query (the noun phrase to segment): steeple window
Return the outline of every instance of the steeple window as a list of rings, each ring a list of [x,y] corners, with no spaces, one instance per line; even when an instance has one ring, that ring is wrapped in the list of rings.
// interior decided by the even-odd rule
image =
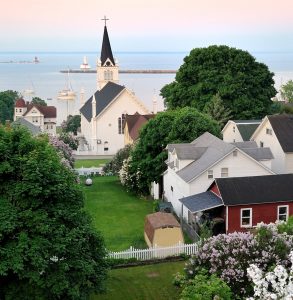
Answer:
[[[107,71],[104,71],[104,80],[113,80],[113,72],[109,70],[105,70]]]

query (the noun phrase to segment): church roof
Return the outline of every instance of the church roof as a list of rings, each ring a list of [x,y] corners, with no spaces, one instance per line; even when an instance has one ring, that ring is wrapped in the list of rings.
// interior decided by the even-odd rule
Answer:
[[[105,27],[104,25],[104,32],[102,45],[101,54],[101,58],[100,56],[101,62],[102,67],[105,63],[107,59],[111,59],[110,60],[114,66],[115,64],[115,63],[112,52],[109,38],[106,25]]]
[[[109,81],[101,90],[97,90],[94,95],[96,100],[96,112],[95,116],[98,116],[125,88],[125,87]],[[90,122],[92,117],[92,104],[93,96],[91,96],[85,103],[80,110],[81,114]]]

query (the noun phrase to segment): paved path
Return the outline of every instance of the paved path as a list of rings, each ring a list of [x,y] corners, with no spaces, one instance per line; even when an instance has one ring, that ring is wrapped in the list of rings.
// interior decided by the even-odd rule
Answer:
[[[114,155],[74,155],[74,157],[76,160],[87,159],[109,159],[113,158]]]

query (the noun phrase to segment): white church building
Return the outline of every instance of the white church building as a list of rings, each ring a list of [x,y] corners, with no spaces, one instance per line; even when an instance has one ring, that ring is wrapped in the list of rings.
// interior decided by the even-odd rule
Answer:
[[[150,113],[144,105],[134,94],[124,86],[118,84],[119,80],[119,67],[117,62],[114,58],[112,52],[106,24],[105,23],[101,54],[100,58],[97,63],[97,90],[85,103],[81,103],[80,113],[81,115],[81,133],[85,139],[87,147],[91,154],[102,155],[114,155],[120,149],[124,147],[124,123],[126,114],[133,114],[138,113],[144,115]]]

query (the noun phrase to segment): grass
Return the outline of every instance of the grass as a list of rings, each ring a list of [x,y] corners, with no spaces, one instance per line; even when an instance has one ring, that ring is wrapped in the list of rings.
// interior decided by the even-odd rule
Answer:
[[[93,177],[93,186],[83,186],[85,194],[85,208],[92,217],[95,228],[103,234],[105,240],[106,248],[113,251],[119,251],[127,249],[131,246],[138,248],[146,247],[144,240],[144,220],[146,215],[152,212],[152,201],[138,198],[134,195],[127,193],[120,183],[117,177],[111,176],[103,176],[99,177]]]
[[[175,300],[179,299],[180,290],[172,284],[173,275],[177,272],[182,272],[184,267],[185,261],[181,261],[179,262],[173,262],[127,268],[119,269],[114,269],[109,271],[109,277],[107,281],[107,293],[100,295],[94,295],[90,297],[90,300],[156,300]]]
[[[75,160],[75,168],[79,168],[83,167],[87,168],[94,167],[98,167],[102,166],[111,160],[109,159],[83,159],[79,160]]]

